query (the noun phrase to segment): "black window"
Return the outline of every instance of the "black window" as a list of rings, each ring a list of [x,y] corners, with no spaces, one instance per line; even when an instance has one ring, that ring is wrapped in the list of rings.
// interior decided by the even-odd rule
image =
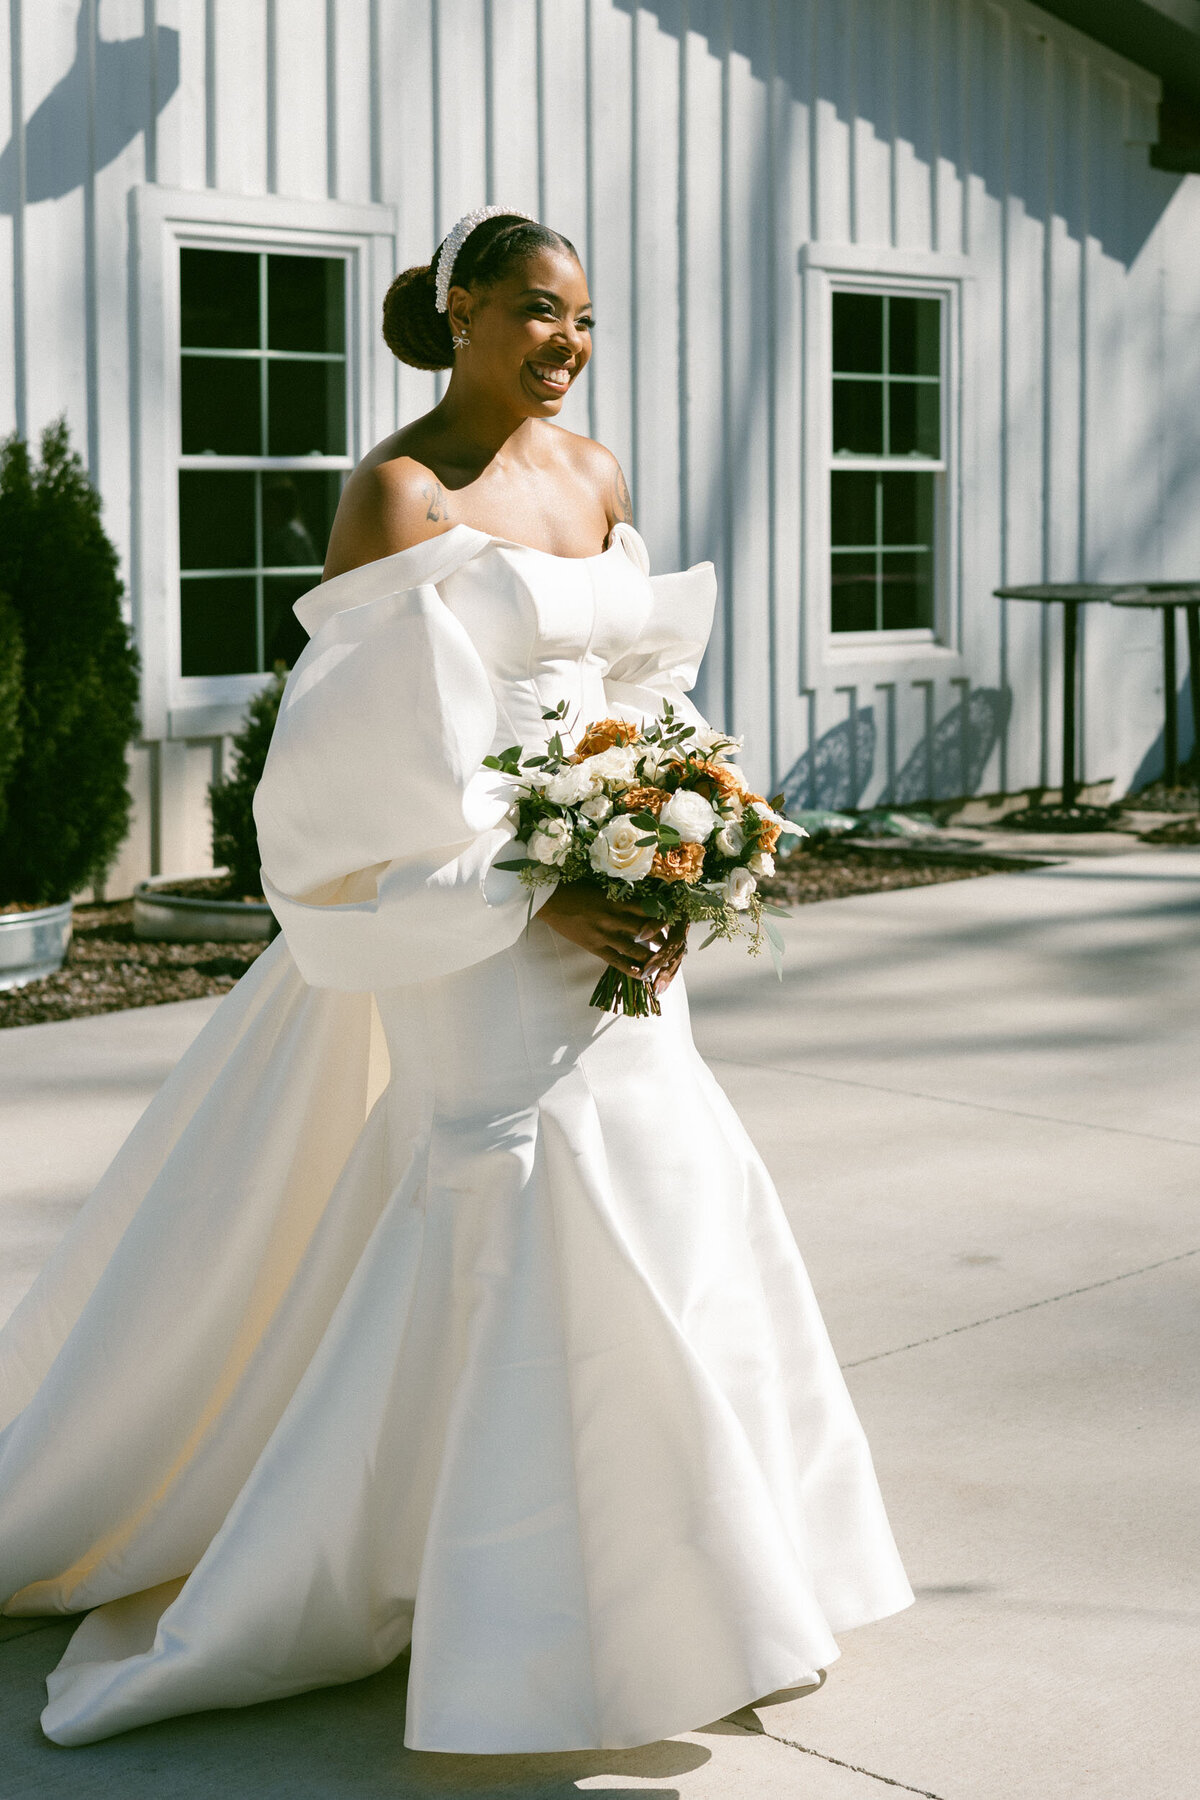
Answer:
[[[836,633],[934,629],[937,588],[936,547],[940,484],[944,478],[942,403],[942,299],[876,292],[834,291],[833,299],[831,522],[831,628]]]
[[[181,251],[181,432],[179,484],[181,671],[184,676],[254,673],[293,662],[306,638],[290,608],[319,579],[330,527],[349,460],[346,330],[346,266],[344,258],[184,247]]]

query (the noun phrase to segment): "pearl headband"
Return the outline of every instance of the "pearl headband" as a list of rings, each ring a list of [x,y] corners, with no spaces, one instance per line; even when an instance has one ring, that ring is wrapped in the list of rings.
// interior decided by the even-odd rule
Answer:
[[[481,223],[491,217],[507,214],[537,222],[531,216],[511,207],[490,205],[475,210],[460,218],[445,239],[438,258],[436,281],[435,305],[439,314],[448,311],[448,296],[455,260],[468,236]]]

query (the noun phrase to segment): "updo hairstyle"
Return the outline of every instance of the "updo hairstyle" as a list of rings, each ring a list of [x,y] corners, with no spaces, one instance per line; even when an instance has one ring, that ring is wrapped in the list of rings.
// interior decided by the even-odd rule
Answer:
[[[396,275],[383,301],[383,337],[395,356],[407,365],[427,370],[452,368],[455,359],[449,314],[436,311],[436,271],[441,245],[429,265],[411,267]],[[539,250],[565,251],[579,262],[578,252],[570,241],[551,228],[513,214],[498,214],[487,219],[470,232],[455,258],[450,284],[476,290],[493,286]]]

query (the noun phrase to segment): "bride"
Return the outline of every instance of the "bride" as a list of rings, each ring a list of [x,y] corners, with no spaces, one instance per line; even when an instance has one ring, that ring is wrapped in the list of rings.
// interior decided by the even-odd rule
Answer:
[[[734,1112],[693,1046],[680,967],[686,944],[594,893],[551,890],[527,926],[528,891],[497,864],[513,834],[486,754],[547,734],[542,711],[564,701],[578,731],[598,717],[685,710],[715,602],[712,565],[651,578],[619,467],[606,449],[551,424],[590,356],[591,311],[584,272],[570,242],[524,216],[487,207],[456,225],[432,265],[400,274],[385,299],[386,341],[405,363],[454,371],[439,405],[371,452],[348,483],[332,534],[326,580],[296,607],[311,640],[291,674],[256,806],[266,889],[283,932],[221,1006],[168,1080],[0,1338],[0,1586],[8,1614],[86,1613],[48,1682],[47,1736],[73,1746],[171,1715],[268,1699],[368,1675],[411,1647],[405,1743],[429,1751],[506,1752],[629,1747],[683,1731],[807,1678],[838,1654],[833,1635],[910,1603],[863,1438],[778,1199]],[[600,961],[657,984],[662,1017],[613,1017],[588,1006]]]

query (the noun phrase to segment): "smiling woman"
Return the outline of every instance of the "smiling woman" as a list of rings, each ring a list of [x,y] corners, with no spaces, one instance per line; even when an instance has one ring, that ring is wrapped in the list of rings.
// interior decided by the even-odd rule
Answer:
[[[459,221],[445,262],[402,276],[386,315],[392,345],[436,363],[446,333],[454,369],[441,402],[360,462],[339,503],[325,581],[295,603],[308,642],[289,676],[254,804],[264,889],[282,931],[209,1023],[0,1341],[0,1601],[14,1614],[88,1612],[48,1682],[47,1735],[77,1745],[167,1716],[281,1697],[379,1670],[411,1645],[404,1742],[424,1750],[497,1753],[628,1747],[676,1734],[815,1675],[838,1654],[834,1634],[910,1603],[865,1444],[775,1188],[692,1040],[682,979],[686,925],[668,931],[609,884],[568,881],[530,895],[512,873],[515,796],[501,761],[508,746],[584,755],[590,726],[642,727],[668,709],[687,734],[708,729],[688,700],[717,601],[712,563],[653,577],[612,453],[554,422],[591,349],[588,281],[569,241],[523,218],[483,213]],[[662,997],[652,1017],[601,1014],[589,1001],[605,965]],[[712,826],[706,804],[673,837]]]

